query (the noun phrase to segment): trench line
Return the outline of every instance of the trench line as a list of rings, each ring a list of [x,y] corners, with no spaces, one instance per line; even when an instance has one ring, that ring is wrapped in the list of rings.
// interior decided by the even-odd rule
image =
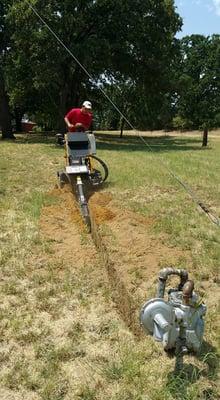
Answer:
[[[144,335],[139,324],[138,317],[135,311],[136,308],[132,297],[129,293],[125,285],[121,279],[116,266],[114,262],[110,259],[106,245],[103,242],[98,226],[95,221],[91,208],[89,210],[91,221],[91,235],[106,270],[107,271],[112,291],[112,298],[116,305],[122,319],[135,336],[139,338]]]

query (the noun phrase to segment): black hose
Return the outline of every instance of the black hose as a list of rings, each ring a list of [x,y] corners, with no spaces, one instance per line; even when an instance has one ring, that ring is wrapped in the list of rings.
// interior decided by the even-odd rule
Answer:
[[[109,174],[108,168],[106,164],[105,164],[103,160],[102,160],[98,157],[94,155],[90,155],[90,157],[94,159],[100,163],[104,170],[104,177],[102,178],[102,182],[100,183],[103,183],[107,178]]]

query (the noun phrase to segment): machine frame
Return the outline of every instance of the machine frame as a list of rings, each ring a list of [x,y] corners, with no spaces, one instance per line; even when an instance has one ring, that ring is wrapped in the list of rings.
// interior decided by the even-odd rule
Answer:
[[[108,169],[104,161],[96,156],[96,142],[94,133],[80,132],[67,132],[61,142],[59,137],[59,144],[64,144],[65,150],[65,171],[58,171],[59,185],[61,189],[66,183],[70,184],[77,198],[80,208],[81,213],[89,231],[91,231],[91,221],[88,204],[87,197],[88,190],[92,188],[101,186],[108,176]],[[95,163],[102,167],[102,172],[96,168]]]

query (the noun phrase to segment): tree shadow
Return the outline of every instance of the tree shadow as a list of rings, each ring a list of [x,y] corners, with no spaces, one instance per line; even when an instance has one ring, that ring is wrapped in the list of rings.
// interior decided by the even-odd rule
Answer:
[[[157,153],[175,151],[199,151],[203,150],[202,145],[201,138],[197,137],[184,137],[164,135],[165,136],[147,136],[142,139],[137,135],[125,135],[121,138],[113,134],[108,134],[99,132],[95,134],[97,145],[97,150],[121,151],[131,152],[136,151],[147,152],[153,152]],[[58,148],[56,135],[53,131],[49,133],[41,132],[40,133],[18,134],[16,136],[16,143],[27,144],[34,144],[41,143],[49,145],[56,145]],[[205,149],[209,151],[209,148]]]
[[[219,364],[220,358],[216,348],[208,343],[204,341],[202,347],[200,354],[195,357],[203,363],[204,367],[200,368],[196,365],[183,363],[182,369],[177,372],[176,370],[168,374],[166,387],[175,400],[179,400],[179,399],[183,400],[189,397],[187,395],[187,390],[190,385],[196,382],[201,378],[205,378],[214,382],[217,378],[219,370]],[[214,387],[210,387],[208,388],[204,388],[201,399],[205,400],[210,400],[214,398],[216,393]]]
[[[38,133],[32,133],[24,134],[26,133],[16,134],[16,140],[13,142],[16,144],[42,144],[53,145],[57,143],[57,141],[56,134],[53,132],[48,133],[46,132],[42,132]]]
[[[183,151],[202,150],[201,139],[197,137],[189,137],[167,136],[169,135],[159,136],[143,137],[143,140],[140,136],[130,135],[124,136],[121,138],[115,135],[100,133],[95,134],[97,141],[97,145],[98,149],[102,150],[121,151],[127,151],[125,152],[134,151],[151,151],[156,152],[179,151],[177,150]]]

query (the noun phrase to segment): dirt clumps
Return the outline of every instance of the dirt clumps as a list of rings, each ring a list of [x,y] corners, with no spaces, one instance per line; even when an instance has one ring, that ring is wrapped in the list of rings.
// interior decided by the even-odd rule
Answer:
[[[150,233],[150,227],[154,222],[152,219],[146,218],[131,211],[118,209],[112,206],[115,215],[114,219],[105,222],[107,234],[102,235],[103,251],[107,252],[110,259],[107,263],[108,273],[115,299],[121,314],[125,315],[129,326],[135,334],[140,335],[138,324],[140,306],[148,299],[155,296],[159,271],[165,266],[177,266],[179,259],[184,255],[180,249],[168,247],[159,240],[154,238]],[[126,309],[129,304],[129,311]]]
[[[112,198],[111,194],[107,193],[100,193],[96,192],[98,193],[93,194],[90,199],[89,202],[89,206],[94,219],[96,224],[99,225],[105,222],[106,221],[110,221],[115,218],[115,213],[108,207],[107,207],[110,202],[111,202]]]
[[[81,243],[82,240],[81,235],[85,230],[85,226],[80,214],[76,201],[69,187],[68,186],[61,190],[57,188],[50,192],[58,203],[46,206],[42,209],[40,221],[40,228],[43,235],[48,239],[53,242],[53,250],[58,259],[62,259],[66,261],[70,260],[71,261],[75,258],[74,254],[77,254],[77,264],[83,264],[90,261],[90,258],[94,256],[95,248],[90,248],[89,253],[87,246],[82,246]]]
[[[182,257],[182,251],[176,248],[170,248],[150,234],[150,227],[155,221],[125,209],[120,209],[115,206],[110,193],[104,192],[96,192],[89,198],[89,206],[92,222],[92,236],[102,260],[103,268],[108,275],[112,297],[122,318],[134,334],[140,336],[138,317],[140,306],[147,298],[154,297],[159,270],[165,266],[170,265],[176,266],[180,257]],[[80,235],[84,230],[84,224],[76,201],[69,187],[67,186],[63,189],[54,189],[53,195],[59,200],[59,204],[48,206],[43,209],[41,219],[41,231],[54,242],[53,247],[56,257],[72,262],[74,253],[78,255],[77,262],[81,265],[88,262],[95,256],[94,247],[88,250],[87,246],[82,246]]]

